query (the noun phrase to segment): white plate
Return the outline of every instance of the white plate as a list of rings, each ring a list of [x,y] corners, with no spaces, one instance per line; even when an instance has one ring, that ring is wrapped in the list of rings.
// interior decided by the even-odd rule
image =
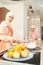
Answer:
[[[4,59],[11,61],[23,61],[28,60],[32,58],[33,58],[34,54],[30,52],[28,56],[25,58],[20,57],[19,59],[11,58],[10,59],[7,54],[6,52],[3,56]]]

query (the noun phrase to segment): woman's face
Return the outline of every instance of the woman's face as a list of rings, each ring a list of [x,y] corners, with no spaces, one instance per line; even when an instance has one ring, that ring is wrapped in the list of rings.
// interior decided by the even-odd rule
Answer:
[[[34,32],[35,30],[35,28],[31,28],[31,31]]]
[[[14,17],[15,16],[9,16],[8,19],[9,22],[13,22],[12,21]]]

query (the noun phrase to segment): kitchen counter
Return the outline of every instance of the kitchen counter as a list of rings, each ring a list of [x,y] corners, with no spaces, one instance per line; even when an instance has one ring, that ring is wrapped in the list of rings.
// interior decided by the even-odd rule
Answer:
[[[2,56],[0,56],[0,65],[40,65],[40,57],[41,53],[40,48],[36,48],[35,50],[30,50],[33,54],[34,52],[34,57],[31,59],[26,61],[18,62],[13,62],[5,60],[4,60]]]
[[[33,64],[29,64],[21,63],[15,62],[11,62],[3,60],[0,60],[0,65],[35,65]]]

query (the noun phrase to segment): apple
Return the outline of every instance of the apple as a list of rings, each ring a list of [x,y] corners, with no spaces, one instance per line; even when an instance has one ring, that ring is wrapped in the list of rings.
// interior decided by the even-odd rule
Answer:
[[[17,51],[16,50],[13,54],[13,58],[17,58],[15,59],[20,58],[20,53]]]
[[[28,55],[28,50],[24,49],[26,50],[21,51],[21,57],[27,57]]]

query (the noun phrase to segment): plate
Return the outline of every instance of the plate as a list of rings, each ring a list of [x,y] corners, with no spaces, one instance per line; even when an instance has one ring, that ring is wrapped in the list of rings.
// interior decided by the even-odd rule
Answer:
[[[24,58],[21,57],[17,59],[13,58],[9,58],[6,52],[5,55],[4,53],[3,57],[5,60],[12,61],[23,61],[28,60],[32,58],[33,58],[34,54],[30,52],[28,56]]]

